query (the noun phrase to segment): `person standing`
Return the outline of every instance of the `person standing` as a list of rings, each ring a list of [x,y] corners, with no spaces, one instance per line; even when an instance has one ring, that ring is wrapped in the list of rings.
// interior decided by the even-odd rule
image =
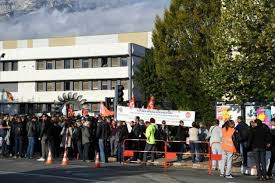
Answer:
[[[179,125],[177,129],[177,133],[175,139],[177,141],[185,141],[185,142],[180,142],[178,146],[178,152],[183,153],[185,150],[185,148],[186,139],[188,136],[188,128],[184,127],[184,122],[181,120],[180,119]],[[182,161],[182,154],[177,154],[177,161]]]
[[[69,119],[66,119],[65,122],[64,127],[63,127],[61,132],[60,135],[62,140],[61,141],[60,147],[63,148],[64,148],[64,152],[67,151],[67,154],[69,158],[72,158],[72,126],[71,128]]]
[[[266,148],[269,147],[270,147],[271,140],[271,136],[269,128],[268,129],[267,125],[263,124],[261,120],[257,119],[255,121],[256,125],[252,130],[250,135],[249,138],[249,144],[251,147],[254,154],[254,158],[256,162],[257,173],[258,175],[257,179],[260,180],[267,180],[266,174],[267,176],[266,165]]]
[[[195,161],[200,161],[200,155],[196,154],[199,153],[199,145],[196,141],[200,140],[199,139],[199,131],[198,126],[196,122],[193,122],[192,124],[192,128],[189,129],[189,138],[190,148],[192,155],[191,154],[192,158],[192,162],[195,163],[197,162]]]
[[[111,149],[110,147],[111,153],[111,157],[112,157],[116,156],[117,148],[116,134],[117,132],[117,124],[115,120],[112,120],[111,127],[111,132],[110,143]]]
[[[240,151],[241,157],[242,155],[242,167],[243,169],[247,167],[247,162],[248,144],[249,130],[249,126],[243,121],[241,116],[238,116],[237,119],[237,123],[238,123],[235,129],[238,135],[238,139],[240,146],[241,147],[237,147]]]
[[[77,151],[77,154],[79,155],[76,155],[78,160],[79,157],[79,159],[83,159],[82,146],[82,140],[81,127],[82,129],[81,121],[79,120],[77,120],[75,124],[75,127],[73,133],[73,137],[72,135],[73,139],[74,145]]]
[[[21,117],[18,116],[16,119],[16,122],[14,126],[15,148],[14,158],[22,158],[23,142],[23,132],[24,134],[23,129],[24,131]]]
[[[272,139],[271,146],[271,157],[270,162],[267,173],[267,176],[270,177],[272,176],[272,170],[274,166],[275,160],[275,118],[272,118],[271,123],[272,123],[271,132]]]
[[[101,117],[98,121],[96,135],[98,140],[100,153],[100,158],[102,163],[104,163],[108,162],[107,149],[107,140],[110,134],[110,127],[108,123],[104,120]]]
[[[28,159],[32,159],[33,158],[34,146],[35,142],[36,128],[36,123],[37,119],[34,115],[30,121],[28,121],[26,127],[28,139],[27,156]]]
[[[127,138],[128,134],[128,130],[126,124],[125,124],[122,122],[118,122],[117,125],[116,142],[117,140],[117,162],[122,163],[123,161],[123,143],[126,138]]]
[[[91,141],[90,127],[90,123],[88,121],[84,120],[82,120],[83,124],[83,127],[81,129],[82,138],[83,152],[83,161],[89,162],[91,161],[90,158],[89,153]]]
[[[222,154],[221,141],[222,143],[222,130],[220,126],[219,125],[219,120],[216,119],[215,124],[216,122],[216,124],[210,127],[208,134],[206,138],[207,139],[209,139],[209,141],[211,148],[212,154]],[[221,170],[221,161],[212,161],[212,168]],[[218,167],[217,165],[218,163]]]
[[[230,121],[226,121],[222,130],[222,151],[223,149],[222,156],[222,160],[220,172],[222,177],[223,176],[226,178],[234,178],[231,173],[232,169],[232,165],[233,153],[237,152],[234,144],[233,139],[236,133],[234,128],[235,126],[235,124],[233,120],[228,120]],[[225,165],[226,167],[226,172],[225,169]]]
[[[156,128],[155,124],[155,120],[154,118],[150,118],[150,124],[146,129],[145,135],[146,137],[146,143],[144,155],[143,160],[145,164],[147,161],[147,154],[148,152],[146,151],[155,151],[156,147],[155,136]],[[151,152],[151,158],[152,162],[154,162],[155,154],[154,152]]]

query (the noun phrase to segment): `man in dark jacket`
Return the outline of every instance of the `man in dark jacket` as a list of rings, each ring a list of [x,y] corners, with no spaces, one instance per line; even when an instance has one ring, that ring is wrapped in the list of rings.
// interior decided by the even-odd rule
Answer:
[[[247,167],[247,158],[248,144],[249,130],[249,126],[243,121],[241,116],[238,116],[237,121],[238,124],[235,129],[238,135],[238,141],[240,147],[238,147],[236,148],[240,150],[240,154],[242,155],[242,165],[243,167]]]
[[[271,140],[270,131],[267,125],[263,124],[261,120],[257,119],[255,120],[256,126],[256,127],[252,129],[249,138],[249,144],[251,147],[253,151],[255,160],[256,161],[256,165],[258,177],[259,180],[267,180],[266,175],[267,175],[266,168],[266,148],[270,146]]]
[[[97,126],[96,136],[98,140],[100,153],[100,158],[102,163],[104,163],[108,162],[107,151],[107,139],[109,138],[111,130],[109,125],[106,121],[101,118],[99,118]]]
[[[50,120],[49,116],[47,114],[43,114],[42,117],[42,121],[40,135],[39,140],[41,140],[41,144],[42,156],[38,161],[45,161],[47,157],[48,153],[48,152],[50,149],[52,153],[53,151],[53,125]]]
[[[184,122],[181,120],[179,125],[177,129],[177,133],[175,139],[175,140],[180,141],[186,141],[186,139],[189,135],[188,134],[188,128],[186,127],[184,127]],[[181,142],[183,143],[179,143],[178,146],[178,152],[184,152],[185,148],[185,142]],[[177,154],[177,161],[182,161],[182,154]]]
[[[27,122],[26,128],[28,139],[27,156],[27,158],[32,159],[33,157],[34,146],[35,140],[34,138],[36,134],[36,123],[37,119],[34,115],[31,120]]]
[[[271,122],[272,124],[271,134],[272,138],[271,147],[271,156],[270,163],[268,169],[267,175],[270,177],[272,176],[272,171],[275,161],[275,118],[272,118]]]
[[[14,133],[15,145],[15,149],[14,158],[18,158],[16,157],[22,158],[23,142],[24,131],[23,126],[22,119],[19,117],[16,118],[16,123],[14,125]]]

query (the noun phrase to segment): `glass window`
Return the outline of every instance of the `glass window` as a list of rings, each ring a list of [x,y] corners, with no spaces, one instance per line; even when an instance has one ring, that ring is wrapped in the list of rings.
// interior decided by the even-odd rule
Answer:
[[[18,62],[16,61],[14,62],[12,62],[12,71],[17,71],[18,69]]]
[[[9,71],[10,69],[9,68],[10,62],[3,62],[3,71]]]
[[[37,82],[37,91],[44,91],[43,82]]]
[[[49,70],[53,69],[54,68],[54,64],[53,61],[46,61],[46,69]]]
[[[37,70],[43,70],[44,68],[44,61],[36,61]]]
[[[82,68],[89,68],[89,59],[83,59],[82,62]]]
[[[92,61],[92,67],[95,68],[99,67],[99,59],[97,58],[93,58]]]
[[[92,90],[98,90],[99,89],[98,85],[98,81],[92,81]]]
[[[116,85],[116,80],[112,80],[111,87],[112,90],[114,90]]]
[[[128,80],[121,80],[121,85],[123,85],[126,90],[128,87]]]
[[[125,57],[120,59],[121,61],[121,66],[128,66],[128,57]]]
[[[56,82],[56,91],[63,91],[63,82]]]
[[[74,81],[74,91],[79,91],[80,89],[80,84],[79,83],[81,82],[77,81]]]
[[[102,85],[101,89],[104,90],[108,90],[108,81],[107,80],[103,80],[102,83]]]
[[[70,69],[71,67],[71,60],[64,60],[64,68],[66,69]]]
[[[47,91],[55,91],[55,82],[47,82]]]
[[[56,69],[64,69],[64,61],[62,60],[57,60],[56,63]]]
[[[82,90],[89,90],[89,81],[83,81],[82,84]]]
[[[119,67],[120,66],[119,62],[119,58],[115,57],[117,58],[111,58],[112,67]]]
[[[74,68],[81,68],[81,60],[80,59],[76,59],[75,61],[74,59]]]
[[[65,91],[70,91],[71,89],[71,82],[69,81],[65,81],[64,83],[64,87]]]
[[[96,104],[92,104],[92,111],[99,111],[100,107],[99,103],[94,103]]]
[[[103,57],[101,60],[101,67],[108,67],[108,58],[107,57]]]

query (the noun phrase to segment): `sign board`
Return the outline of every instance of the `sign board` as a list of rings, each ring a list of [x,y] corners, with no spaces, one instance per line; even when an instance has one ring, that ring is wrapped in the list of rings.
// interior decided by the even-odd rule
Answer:
[[[226,121],[228,120],[232,120],[236,121],[238,116],[241,116],[241,107],[237,105],[231,104],[232,105],[228,105],[216,106],[216,119],[218,119],[219,120],[221,125]]]
[[[272,113],[271,111],[272,107],[266,107],[250,106],[246,106],[246,123],[249,124],[250,122],[251,121],[256,119],[257,118],[261,120],[264,123],[270,127],[271,127],[271,119]]]
[[[193,122],[195,121],[195,112],[193,111],[186,111],[166,110],[147,109],[139,108],[132,108],[121,106],[117,106],[117,120],[129,122],[130,121],[134,121],[136,116],[138,116],[145,121],[149,121],[151,119],[149,118],[154,118],[156,120],[156,124],[161,124],[162,121],[165,120],[167,125],[178,126],[180,120],[183,120],[185,126],[191,127]]]

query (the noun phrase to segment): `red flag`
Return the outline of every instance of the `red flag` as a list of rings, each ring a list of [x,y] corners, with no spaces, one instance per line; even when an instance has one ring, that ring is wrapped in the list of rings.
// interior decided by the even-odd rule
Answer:
[[[133,96],[129,102],[129,106],[130,108],[134,108],[135,106],[135,97]]]
[[[114,114],[114,113],[110,111],[104,106],[103,102],[101,102],[100,105],[100,115],[104,117],[111,116],[115,115]]]
[[[8,91],[6,91],[7,98],[8,102],[13,102],[14,100],[14,98],[12,94]]]
[[[150,97],[148,104],[147,109],[154,109],[154,104],[155,102],[154,97]]]
[[[75,114],[72,107],[69,105],[68,108],[68,116],[70,117],[74,117],[75,115]]]

